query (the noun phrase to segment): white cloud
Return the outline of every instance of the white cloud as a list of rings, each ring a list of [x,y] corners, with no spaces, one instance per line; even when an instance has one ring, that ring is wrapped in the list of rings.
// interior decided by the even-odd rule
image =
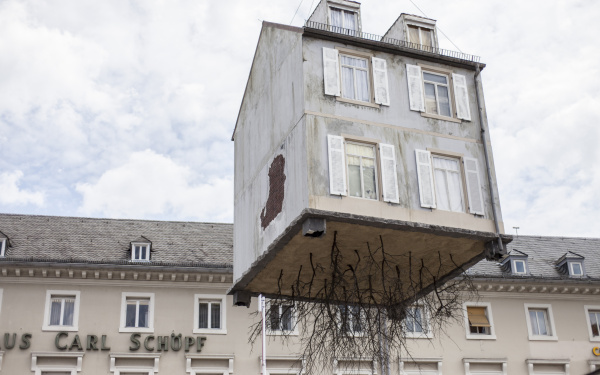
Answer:
[[[189,167],[180,165],[168,157],[149,150],[133,153],[124,164],[104,172],[95,183],[78,183],[76,189],[83,197],[83,203],[79,210],[84,215],[97,215],[115,218],[153,218],[176,217],[180,220],[231,221],[233,209],[232,201],[233,185],[231,178],[209,178],[200,183]]]
[[[23,176],[23,172],[19,170],[16,171],[0,173],[0,204],[13,205],[26,205],[30,204],[38,206],[44,205],[45,198],[44,193],[19,188],[19,181]]]

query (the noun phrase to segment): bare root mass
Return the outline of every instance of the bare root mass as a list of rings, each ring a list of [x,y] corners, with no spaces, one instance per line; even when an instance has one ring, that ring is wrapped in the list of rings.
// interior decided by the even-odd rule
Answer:
[[[336,232],[333,237],[328,264],[314,263],[312,252],[310,258],[311,271],[307,272],[299,265],[291,296],[281,294],[282,289],[289,290],[290,285],[282,285],[283,269],[278,280],[280,294],[269,296],[267,316],[267,326],[274,330],[281,330],[281,319],[288,316],[292,326],[288,326],[272,339],[288,340],[292,332],[297,333],[293,339],[299,341],[304,372],[308,374],[321,373],[323,369],[344,361],[346,367],[369,362],[384,374],[389,373],[388,364],[401,353],[408,355],[405,344],[408,332],[426,334],[430,332],[443,333],[446,325],[452,321],[460,322],[462,301],[473,298],[475,293],[468,275],[452,260],[452,254],[443,259],[440,253],[435,254],[438,259],[437,268],[426,267],[432,260],[414,259],[410,251],[387,251],[381,238],[377,244],[356,244],[357,248],[340,250]],[[255,342],[261,335],[260,319],[251,327],[250,342]],[[449,268],[459,270],[459,276],[444,280]]]

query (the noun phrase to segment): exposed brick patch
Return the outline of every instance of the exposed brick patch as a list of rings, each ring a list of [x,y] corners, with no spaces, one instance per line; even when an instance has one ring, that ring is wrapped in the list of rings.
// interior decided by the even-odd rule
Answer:
[[[277,215],[281,212],[284,198],[284,189],[286,177],[284,169],[285,165],[285,158],[280,153],[273,161],[269,169],[268,175],[269,177],[269,192],[267,201],[260,215],[262,228],[265,229]]]

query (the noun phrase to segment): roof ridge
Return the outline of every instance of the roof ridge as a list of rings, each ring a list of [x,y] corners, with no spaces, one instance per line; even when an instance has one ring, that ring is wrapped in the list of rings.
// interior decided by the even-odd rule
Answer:
[[[187,223],[194,224],[221,225],[233,226],[233,223],[206,222],[198,221],[183,221],[143,219],[112,218],[101,218],[89,217],[69,216],[45,215],[13,214],[15,213],[0,213],[0,218],[4,216],[34,218],[70,219],[81,220],[109,221],[117,221],[121,222],[128,221],[132,222],[163,223],[178,223],[185,224]]]

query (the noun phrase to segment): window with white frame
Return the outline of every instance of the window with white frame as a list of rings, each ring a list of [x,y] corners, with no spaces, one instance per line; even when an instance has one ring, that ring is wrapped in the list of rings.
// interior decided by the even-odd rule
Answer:
[[[151,244],[149,243],[133,243],[131,244],[132,248],[131,251],[132,255],[131,260],[134,261],[149,261],[150,259],[150,248]]]
[[[377,188],[376,150],[374,145],[352,142],[346,142],[346,153],[349,196],[370,199],[378,199]]]
[[[363,328],[362,320],[362,316],[360,306],[346,305],[338,305],[339,315],[339,325],[341,332],[354,335],[358,334],[362,334]]]
[[[350,55],[340,54],[341,77],[342,87],[342,97],[349,99],[367,102],[371,100],[369,77],[369,61],[365,58]]]
[[[570,372],[570,359],[527,359],[526,362],[528,369],[528,375],[546,375],[550,374],[555,375],[568,375]]]
[[[0,238],[0,257],[4,257],[6,254],[6,249],[7,239],[5,238]]]
[[[526,319],[529,333],[529,340],[557,340],[557,338],[554,327],[554,323],[551,305],[547,304],[525,304]]]
[[[507,358],[494,359],[496,358],[464,358],[463,362],[465,370],[465,375],[507,375]]]
[[[437,209],[454,212],[465,212],[466,202],[468,206],[468,212],[473,214],[484,215],[484,208],[478,164],[476,159],[456,154],[445,154],[440,151],[417,150],[415,154],[421,207]],[[463,188],[463,182],[466,182],[466,189]]]
[[[358,30],[358,17],[356,12],[351,10],[334,7],[329,7],[330,25],[333,32],[346,34],[351,35],[355,35]]]
[[[463,310],[465,318],[466,335],[467,339],[496,339],[493,323],[493,319],[491,307],[491,304],[487,302],[468,302],[463,304]]]
[[[294,306],[291,304],[273,303],[269,303],[269,307],[267,320],[268,324],[268,328],[271,333],[289,333],[295,331],[295,315]]]
[[[39,352],[31,352],[31,371],[33,371],[35,375],[78,375],[82,368],[83,352],[67,352],[61,353]]]
[[[568,262],[569,266],[569,275],[577,277],[578,276],[583,276],[584,274],[582,262],[576,261],[570,261],[572,262]]]
[[[153,324],[154,320],[154,293],[140,293],[122,292],[121,313],[121,317],[120,332],[153,332],[154,328]]]
[[[424,306],[416,305],[408,308],[406,312],[406,316],[404,322],[405,330],[407,337],[414,338],[431,338],[432,336],[431,332],[428,328],[428,316],[426,310],[422,307]]]
[[[591,341],[596,341],[596,342],[600,341],[600,306],[585,305],[584,308],[586,315],[589,336]]]
[[[399,369],[401,375],[441,375],[442,363],[442,358],[418,358],[413,357],[409,358],[399,358]]]
[[[433,46],[435,48],[435,36],[434,29],[427,27],[420,26],[414,25],[407,25],[408,35],[408,42],[418,45],[420,49],[431,51]]]
[[[110,371],[115,375],[157,375],[159,368],[160,353],[146,353],[132,354],[110,353]]]
[[[226,334],[226,297],[222,295],[215,295],[197,294],[195,295],[194,312],[194,333],[205,333]]]
[[[470,98],[468,93],[467,80],[465,75],[455,73],[448,70],[432,67],[407,64],[406,68],[409,98],[409,106],[410,110],[421,112],[422,116],[435,118],[455,122],[459,122],[463,120],[471,121],[470,104]]]
[[[522,259],[515,259],[511,262],[513,262],[513,266],[512,270],[513,270],[512,274],[519,274],[517,275],[527,274],[526,260]]]
[[[186,361],[186,372],[190,375],[232,375],[234,372],[234,359],[233,355],[223,355],[199,354],[185,353]]]
[[[42,330],[47,331],[78,331],[78,323],[80,299],[80,291],[71,291],[49,290],[46,293],[46,303],[44,321]]]

